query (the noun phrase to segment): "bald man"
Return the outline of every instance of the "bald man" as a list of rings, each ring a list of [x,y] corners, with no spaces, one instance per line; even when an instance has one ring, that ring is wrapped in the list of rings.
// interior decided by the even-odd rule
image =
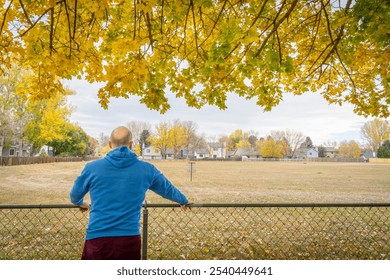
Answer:
[[[75,181],[70,193],[70,199],[72,203],[90,211],[89,223],[87,229],[82,259],[111,259],[115,260],[132,259],[141,259],[140,217],[142,205],[144,201],[147,190],[151,190],[165,198],[184,206],[188,204],[187,198],[152,164],[139,160],[131,150],[132,144],[132,135],[127,127],[122,126],[112,130],[109,145],[112,149],[104,158],[86,164],[81,174]],[[89,191],[91,201],[91,205],[83,200]]]

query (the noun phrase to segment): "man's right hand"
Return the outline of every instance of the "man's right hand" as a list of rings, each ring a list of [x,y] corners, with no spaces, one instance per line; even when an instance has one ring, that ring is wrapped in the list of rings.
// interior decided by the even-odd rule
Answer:
[[[182,205],[180,206],[183,211],[187,211],[187,209],[190,209],[192,204],[194,203],[188,203],[184,205]]]

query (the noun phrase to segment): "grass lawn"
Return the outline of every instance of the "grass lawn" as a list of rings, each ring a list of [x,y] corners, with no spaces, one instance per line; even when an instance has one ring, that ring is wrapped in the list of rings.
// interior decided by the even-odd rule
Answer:
[[[390,202],[390,164],[348,163],[317,163],[295,162],[212,162],[200,161],[196,162],[192,183],[190,179],[187,161],[152,161],[180,190],[186,194],[191,201],[196,203],[225,202],[259,202],[294,202],[298,203],[335,202]],[[69,203],[69,193],[74,181],[81,171],[86,162],[73,162],[71,163],[57,163],[4,167],[0,167],[0,204],[34,204]],[[167,202],[150,192],[147,197],[149,203]]]
[[[177,209],[163,208],[149,209],[148,255],[149,259],[390,259],[389,220],[389,207],[344,208],[312,207],[281,208],[277,207],[261,208],[244,207],[232,208],[213,208],[203,207],[184,212]],[[382,164],[352,163],[259,162],[196,162],[192,183],[188,171],[188,161],[153,161],[155,165],[194,203],[331,203],[347,202],[360,203],[390,202],[390,165]],[[78,259],[81,253],[88,214],[75,209],[2,209],[0,216],[0,259]],[[0,167],[0,204],[69,204],[69,192],[75,179],[80,173],[85,163],[75,162],[4,167]],[[147,198],[148,203],[164,203],[168,202],[149,191]]]

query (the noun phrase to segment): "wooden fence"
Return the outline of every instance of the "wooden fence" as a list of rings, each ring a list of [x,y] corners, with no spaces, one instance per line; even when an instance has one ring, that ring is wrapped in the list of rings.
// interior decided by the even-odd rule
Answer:
[[[55,163],[53,162],[72,162],[87,161],[95,159],[97,159],[93,157],[0,157],[0,165],[3,166],[25,165],[30,164]]]
[[[338,158],[307,158],[306,161],[311,162],[365,162],[364,158],[340,158],[336,157]]]
[[[369,161],[371,163],[386,163],[390,164],[390,158],[370,158]]]

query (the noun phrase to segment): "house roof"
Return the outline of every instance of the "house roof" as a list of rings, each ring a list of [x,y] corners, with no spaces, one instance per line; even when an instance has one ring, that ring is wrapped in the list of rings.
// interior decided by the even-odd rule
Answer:
[[[235,154],[235,155],[240,156],[255,156],[260,155],[260,153],[258,149],[256,149],[244,147],[242,148],[238,148],[236,153]]]
[[[224,143],[215,142],[211,142],[206,144],[211,148],[216,149],[221,148],[225,148],[226,144]]]

